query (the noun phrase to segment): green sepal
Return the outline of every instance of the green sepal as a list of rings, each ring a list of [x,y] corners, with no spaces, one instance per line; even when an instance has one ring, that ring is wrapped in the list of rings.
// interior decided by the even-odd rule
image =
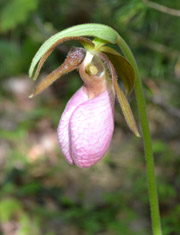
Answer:
[[[133,68],[129,62],[115,50],[114,49],[107,46],[104,46],[99,48],[99,51],[103,52],[107,55],[114,67],[116,71],[122,80],[124,84],[127,95],[128,94],[131,92],[134,87],[135,83],[135,73]]]
[[[29,71],[29,76],[32,77],[34,69],[38,62],[44,54],[48,51],[51,46],[59,40],[67,37],[71,37],[90,36],[95,37],[114,44],[118,42],[119,36],[117,32],[115,30],[108,26],[100,24],[83,24],[81,25],[77,25],[69,28],[57,33],[51,37],[46,41],[45,41],[35,55],[32,61]]]

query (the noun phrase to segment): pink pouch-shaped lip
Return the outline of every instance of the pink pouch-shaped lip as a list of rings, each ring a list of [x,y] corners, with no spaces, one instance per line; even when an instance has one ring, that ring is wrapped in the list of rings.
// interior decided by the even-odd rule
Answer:
[[[89,167],[93,165],[103,157],[107,150],[111,141],[112,136],[114,128],[114,119],[113,115],[114,111],[114,92],[106,90],[102,93],[94,98],[89,99],[82,86],[73,96],[68,103],[61,117],[57,131],[58,135],[59,145],[61,150],[67,161],[71,164],[75,164],[80,167]]]

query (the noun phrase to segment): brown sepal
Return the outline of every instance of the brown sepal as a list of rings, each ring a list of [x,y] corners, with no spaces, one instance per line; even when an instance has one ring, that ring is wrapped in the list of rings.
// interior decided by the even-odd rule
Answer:
[[[105,54],[101,53],[99,53],[99,55],[109,68],[112,79],[112,81],[117,97],[127,124],[134,134],[138,137],[140,137],[140,135],[138,131],[134,117],[127,99],[123,92],[119,86],[117,80],[117,76],[114,68],[111,62]]]
[[[52,72],[46,77],[37,84],[34,91],[30,96],[29,98],[31,98],[36,95],[40,93],[44,90],[60,77],[65,74],[79,67],[83,60],[85,56],[85,50],[81,48],[72,48],[68,54],[68,55],[63,64]]]
[[[72,40],[76,40],[83,44],[84,46],[84,44],[88,44],[92,46],[93,48],[94,44],[90,39],[83,37],[66,37],[64,38],[63,38],[55,42],[48,50],[41,58],[38,64],[36,71],[34,75],[33,80],[36,80],[42,67],[46,60],[53,51],[55,48],[55,47],[64,42]]]

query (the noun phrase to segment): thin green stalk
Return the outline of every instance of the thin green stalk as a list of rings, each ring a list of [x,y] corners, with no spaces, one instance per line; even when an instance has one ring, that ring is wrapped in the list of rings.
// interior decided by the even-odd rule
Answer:
[[[139,112],[142,128],[144,143],[145,153],[147,168],[147,175],[148,187],[150,204],[151,212],[152,224],[153,234],[156,235],[162,235],[161,226],[159,208],[157,189],[156,182],[154,166],[154,160],[153,156],[152,145],[151,136],[148,123],[145,100],[143,92],[142,84],[137,64],[135,59],[130,49],[124,40],[119,36],[118,42],[117,43],[130,63],[131,63],[134,68],[136,77],[135,86],[136,97],[138,106]]]

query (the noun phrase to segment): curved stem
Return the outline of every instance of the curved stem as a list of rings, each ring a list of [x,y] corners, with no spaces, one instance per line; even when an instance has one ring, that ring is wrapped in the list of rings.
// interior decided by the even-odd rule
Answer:
[[[121,49],[126,57],[133,67],[135,71],[136,79],[135,84],[135,88],[136,96],[139,112],[142,128],[144,143],[145,153],[147,168],[147,176],[148,184],[149,196],[151,212],[152,224],[153,234],[156,235],[161,235],[162,233],[161,228],[160,217],[158,199],[157,189],[156,182],[154,166],[154,160],[153,156],[152,145],[151,136],[149,128],[147,115],[146,110],[145,98],[144,97],[142,85],[138,68],[136,61],[130,49],[124,40],[119,36],[118,42],[117,43],[118,45]]]

